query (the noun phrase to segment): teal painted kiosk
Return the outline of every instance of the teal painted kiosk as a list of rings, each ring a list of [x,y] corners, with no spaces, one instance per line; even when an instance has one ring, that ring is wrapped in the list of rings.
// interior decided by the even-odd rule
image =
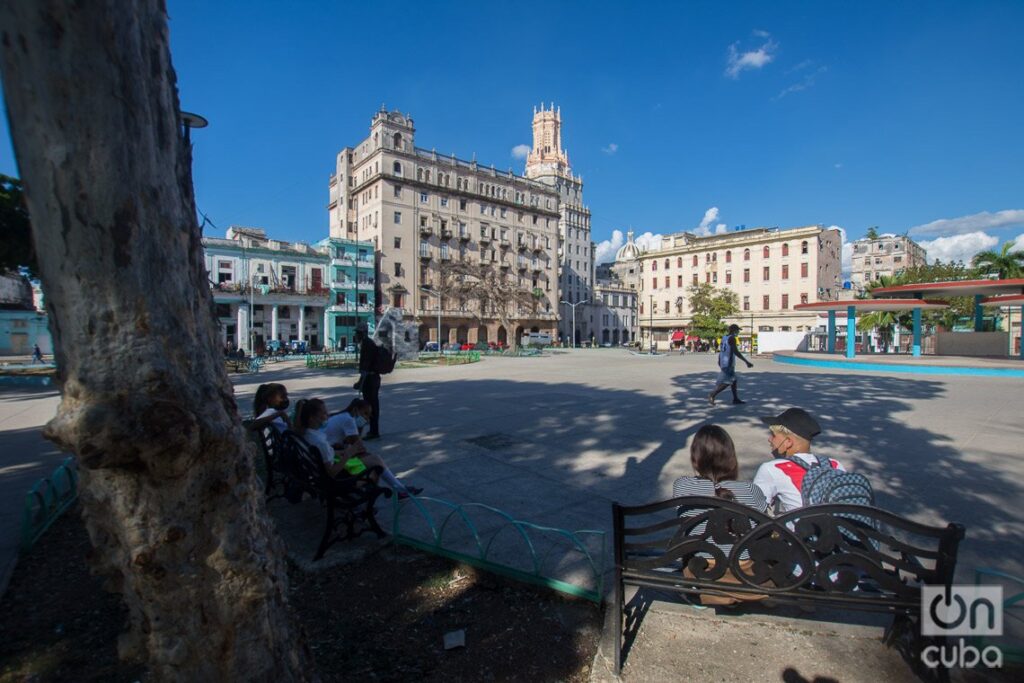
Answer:
[[[911,310],[913,317],[913,333],[912,356],[921,357],[922,310],[940,310],[947,307],[946,302],[921,299],[870,299],[862,300],[819,302],[795,305],[794,310],[828,312],[828,353],[835,353],[836,331],[836,311],[845,311],[847,316],[847,329],[846,358],[853,359],[856,355],[856,345],[853,341],[856,337],[856,317],[859,312],[890,311],[902,311]]]

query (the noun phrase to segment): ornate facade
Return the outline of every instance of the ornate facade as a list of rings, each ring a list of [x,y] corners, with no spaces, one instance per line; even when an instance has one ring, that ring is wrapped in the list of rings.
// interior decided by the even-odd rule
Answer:
[[[386,306],[401,308],[404,320],[418,326],[420,343],[437,338],[436,318],[440,313],[442,341],[454,343],[498,342],[511,343],[530,331],[557,334],[559,194],[554,187],[512,173],[416,147],[414,121],[407,115],[382,109],[374,115],[367,139],[337,154],[336,169],[329,182],[330,238],[366,241],[375,244],[377,261],[376,300],[379,314]],[[527,299],[508,303],[503,314],[476,301],[443,297],[446,268],[455,262],[480,267]]]
[[[894,276],[907,268],[926,264],[926,251],[906,235],[884,234],[876,238],[863,238],[853,242],[853,252],[851,262],[851,285],[855,290],[863,291],[869,283],[883,276]]]

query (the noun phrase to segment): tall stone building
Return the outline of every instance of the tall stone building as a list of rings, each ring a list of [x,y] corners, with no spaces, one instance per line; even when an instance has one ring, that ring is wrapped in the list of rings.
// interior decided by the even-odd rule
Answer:
[[[438,317],[442,342],[461,343],[493,342],[516,343],[529,331],[557,335],[559,195],[556,187],[538,181],[415,146],[415,129],[411,116],[381,108],[372,119],[369,136],[356,145],[341,150],[336,159],[336,169],[329,181],[330,238],[373,242],[376,246],[377,272],[375,297],[379,314],[386,305],[402,309],[404,318],[418,328],[419,342],[437,339]],[[502,312],[472,300],[459,300],[444,296],[445,282],[454,262],[484,267],[501,285],[493,291],[517,293],[530,299],[508,304]]]
[[[884,234],[874,238],[864,238],[854,241],[851,268],[851,286],[857,290],[864,290],[868,284],[884,276],[893,276],[908,268],[926,264],[926,250],[905,235]]]
[[[560,269],[558,282],[559,300],[570,304],[586,301],[592,302],[577,307],[575,318],[576,323],[575,338],[577,342],[589,340],[596,329],[594,318],[594,245],[591,240],[590,211],[583,203],[583,182],[581,177],[573,175],[567,152],[562,148],[560,108],[555,108],[553,104],[547,110],[542,103],[539,111],[534,107],[533,122],[533,143],[525,168],[526,177],[547,185],[557,191],[559,216],[558,224]],[[560,303],[559,338],[571,338],[572,306]]]
[[[811,331],[819,325],[817,314],[793,310],[796,304],[838,299],[842,287],[840,278],[842,237],[838,230],[815,225],[788,229],[756,228],[703,237],[686,232],[665,236],[659,249],[645,252],[639,256],[640,274],[639,325],[644,349],[649,347],[652,338],[659,349],[681,340],[692,315],[689,305],[689,286],[704,283],[736,292],[740,311],[725,322],[739,324],[747,338],[752,331]]]

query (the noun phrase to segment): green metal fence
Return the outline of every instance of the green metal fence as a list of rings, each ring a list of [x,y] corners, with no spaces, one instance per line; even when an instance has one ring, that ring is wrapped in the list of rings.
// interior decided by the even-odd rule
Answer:
[[[22,551],[27,551],[65,510],[77,500],[78,490],[77,486],[78,478],[74,457],[69,457],[56,468],[50,477],[39,480],[26,495],[22,518],[21,547]]]
[[[602,603],[606,548],[606,533],[598,530],[582,530],[572,531],[539,525],[516,519],[496,508],[478,503],[457,504],[443,499],[423,496],[411,497],[401,502],[394,496],[393,540],[398,543],[453,559],[509,578],[552,589],[598,603]],[[559,579],[549,573],[553,551],[560,547],[575,552],[589,570],[590,587]],[[493,558],[495,540],[505,529],[511,529],[520,541],[529,558],[529,569],[516,568]],[[484,538],[468,512],[480,510],[493,514],[503,521]],[[460,550],[446,544],[445,532],[456,533],[460,524],[470,535],[471,552]],[[413,521],[426,523],[426,538],[407,533]],[[544,537],[550,546],[544,553],[538,552],[539,537]],[[437,517],[429,511],[428,506],[441,510]],[[411,510],[418,512],[411,521],[408,517]],[[596,543],[596,548],[588,544],[588,540]]]

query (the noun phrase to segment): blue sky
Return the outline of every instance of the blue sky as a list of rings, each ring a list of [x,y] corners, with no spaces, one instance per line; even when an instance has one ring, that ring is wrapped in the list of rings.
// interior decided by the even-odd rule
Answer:
[[[563,110],[563,139],[593,215],[593,238],[607,254],[628,227],[649,237],[682,230],[718,231],[733,226],[839,225],[854,239],[876,224],[882,232],[908,232],[928,246],[930,257],[962,257],[1024,234],[1024,50],[1020,50],[1023,2],[786,3],[628,2],[208,2],[168,0],[173,55],[183,108],[206,115],[211,126],[194,134],[197,205],[222,232],[230,224],[260,226],[279,239],[314,241],[327,235],[327,182],[337,150],[366,136],[371,116],[382,103],[414,116],[419,146],[523,172],[515,147],[530,143],[533,105],[555,101]],[[4,121],[0,147],[0,173],[17,174]]]

